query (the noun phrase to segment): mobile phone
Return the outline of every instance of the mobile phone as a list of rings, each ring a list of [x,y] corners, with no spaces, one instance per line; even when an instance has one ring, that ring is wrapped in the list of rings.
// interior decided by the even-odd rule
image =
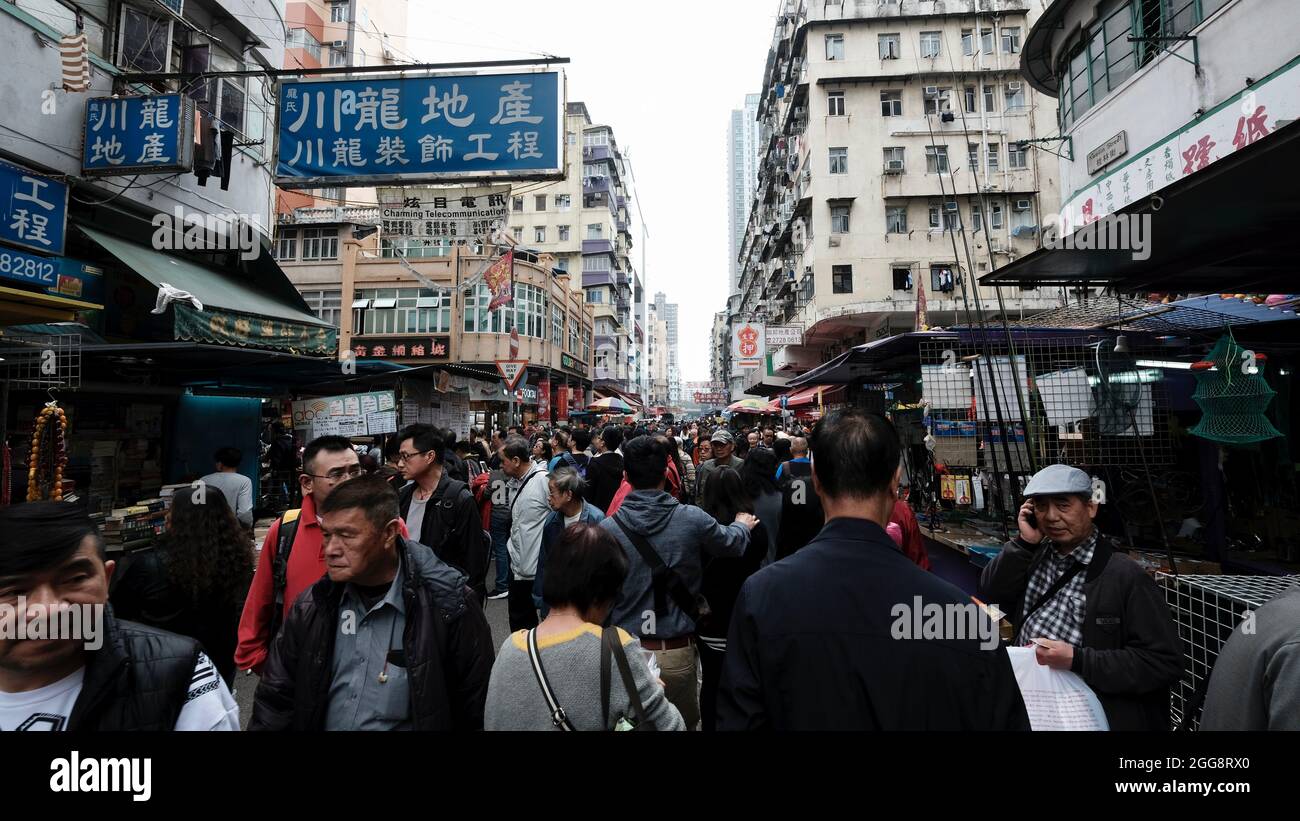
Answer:
[[[1039,529],[1039,524],[1035,513],[1032,510],[1027,513],[1025,518],[1026,522],[1032,529],[1037,530]]]

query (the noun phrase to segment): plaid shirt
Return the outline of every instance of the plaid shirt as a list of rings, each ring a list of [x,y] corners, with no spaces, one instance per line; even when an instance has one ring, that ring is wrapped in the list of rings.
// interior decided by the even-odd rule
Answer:
[[[1021,643],[1033,638],[1044,638],[1063,641],[1075,647],[1082,647],[1086,600],[1084,589],[1086,570],[1093,558],[1099,532],[1094,528],[1093,533],[1070,553],[1061,556],[1049,539],[1044,541],[1041,549],[1045,554],[1031,574],[1022,607],[1027,609],[1040,600],[1060,576],[1068,571],[1076,561],[1084,565],[1085,570],[1078,573],[1049,601],[1044,604],[1024,622],[1018,635]]]

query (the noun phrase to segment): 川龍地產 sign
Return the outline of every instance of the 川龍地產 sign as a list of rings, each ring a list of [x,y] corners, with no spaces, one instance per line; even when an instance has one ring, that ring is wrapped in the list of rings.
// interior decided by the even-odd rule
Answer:
[[[83,173],[94,175],[117,175],[187,171],[192,168],[194,135],[194,103],[182,94],[166,94],[112,98],[92,98],[87,101],[82,160]]]
[[[560,179],[564,172],[563,80],[558,72],[535,73],[449,76],[414,78],[284,82],[279,92],[276,183],[282,187],[365,186],[388,183],[429,183],[497,178],[520,179]]]

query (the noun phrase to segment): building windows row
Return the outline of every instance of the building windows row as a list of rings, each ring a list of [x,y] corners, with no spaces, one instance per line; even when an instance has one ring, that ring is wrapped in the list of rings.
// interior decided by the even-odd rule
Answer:
[[[933,263],[928,266],[928,287],[933,292],[943,294],[952,293],[961,286],[961,276],[959,267],[951,263]],[[914,291],[916,284],[918,263],[898,263],[890,266],[891,284],[894,291]],[[832,294],[854,294],[854,272],[852,264],[832,265],[831,274]],[[927,269],[920,267],[919,273],[924,274]]]
[[[906,169],[905,147],[899,146],[883,146],[882,172],[889,175],[904,173]],[[950,172],[948,146],[925,146],[926,173],[946,173]],[[1002,170],[1000,141],[985,143],[983,171],[992,173]],[[1009,144],[1007,150],[1007,170],[1021,170],[1027,168],[1027,148],[1017,143]],[[831,173],[847,173],[847,148],[830,148]],[[968,148],[968,168],[981,169],[980,158],[980,147],[978,143],[969,143]]]
[[[329,323],[337,328],[341,327],[341,290],[305,290],[300,292],[311,310],[318,318]]]
[[[379,289],[357,289],[353,306],[353,334],[448,333],[451,329],[452,315],[450,291],[441,292],[424,288],[383,288]]]
[[[969,202],[969,227],[974,233],[985,229],[983,206],[988,206],[988,229],[1001,230],[1007,225],[1005,216],[1010,205],[1011,229],[1029,227],[1035,225],[1031,197],[1015,197],[1008,202],[1000,198],[984,197],[982,206],[978,199]],[[931,231],[956,231],[962,228],[961,207],[955,200],[933,200],[927,204],[927,224]],[[885,234],[907,234],[909,230],[909,207],[906,203],[885,205]],[[850,233],[852,204],[847,202],[831,200],[828,204],[831,220],[831,233],[841,235]]]
[[[995,84],[971,85],[961,87],[963,112],[973,114],[982,110],[987,113],[1014,112],[1024,109],[1027,103],[1023,81],[1011,81],[1000,85]],[[954,110],[952,98],[954,88],[939,86],[926,86],[922,88],[923,114],[933,115]],[[886,90],[879,92],[881,117],[899,117],[904,115],[903,90]],[[834,117],[845,116],[850,113],[845,92],[841,90],[832,90],[827,92],[827,115]],[[1000,92],[1002,107],[998,107]]]
[[[303,261],[333,260],[338,258],[338,230],[334,228],[301,229],[301,241],[299,229],[294,228],[281,228],[276,232],[276,260],[289,261],[299,259]],[[301,256],[297,253],[301,247]]]
[[[548,296],[542,288],[525,283],[516,283],[514,287],[514,297],[511,303],[493,310],[487,309],[493,297],[487,283],[479,283],[477,287],[466,299],[464,318],[464,332],[469,333],[508,333],[517,327],[520,335],[543,339],[547,338],[545,325],[548,309]]]
[[[558,211],[568,211],[571,207],[571,194],[556,194],[553,198],[554,209]],[[534,195],[534,212],[541,213],[548,211],[548,195]],[[525,209],[525,196],[512,196],[511,210],[516,213],[523,213]]]
[[[1014,54],[1020,52],[1021,32],[1020,27],[1003,27],[996,31],[992,28],[981,28],[979,32],[980,51],[990,56],[994,51],[995,38],[1000,39],[1003,53]],[[924,58],[935,58],[942,55],[944,32],[939,30],[920,31],[918,42],[919,55]],[[879,60],[901,59],[901,33],[879,33],[877,37]],[[825,36],[826,56],[827,61],[845,60],[844,38],[843,34],[833,33]],[[976,52],[974,29],[962,29],[962,50],[964,55],[973,56]]]

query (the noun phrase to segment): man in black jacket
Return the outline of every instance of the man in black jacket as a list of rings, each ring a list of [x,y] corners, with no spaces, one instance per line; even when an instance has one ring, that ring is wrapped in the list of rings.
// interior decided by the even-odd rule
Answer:
[[[598,453],[588,464],[588,501],[603,512],[607,512],[623,479],[624,467],[622,455],[616,452],[623,441],[623,431],[619,426],[609,425],[604,428],[599,437],[593,440]]]
[[[479,595],[480,604],[485,600],[488,548],[483,536],[480,516],[472,493],[465,482],[451,476],[444,463],[445,443],[433,427],[416,423],[398,434],[400,445],[398,453],[399,465],[409,483],[400,492],[400,515],[405,522],[411,540],[431,547],[438,558],[468,575],[470,587]]]
[[[250,730],[481,730],[488,682],[494,657],[488,623],[463,574],[440,560],[427,547],[401,537],[396,493],[380,479],[365,476],[338,487],[320,508],[327,576],[299,597],[274,645],[257,691]]]
[[[47,638],[0,638],[0,730],[122,731],[127,730],[239,730],[238,708],[212,662],[193,639],[115,618],[108,603],[109,581],[116,563],[104,560],[103,543],[83,509],[67,502],[35,502],[0,508],[0,532],[5,535],[0,551],[0,602],[25,621],[21,633],[31,635],[39,627]]]
[[[1055,669],[1074,671],[1094,690],[1105,711],[1111,730],[1169,730],[1169,689],[1181,677],[1182,653],[1177,629],[1158,588],[1141,567],[1117,551],[1092,523],[1099,505],[1093,500],[1091,479],[1084,471],[1064,465],[1051,465],[1030,479],[1018,517],[1018,534],[983,570],[980,586],[982,600],[1001,607],[1017,630],[1017,644],[1034,643],[1037,661]]]
[[[1028,717],[1007,655],[998,645],[995,625],[957,588],[911,563],[885,532],[896,498],[900,447],[894,427],[885,419],[856,410],[834,411],[818,424],[812,440],[813,481],[826,513],[826,524],[817,538],[796,553],[757,572],[745,582],[733,611],[718,701],[719,730],[891,730],[900,729],[985,730],[1029,729]],[[913,631],[910,626],[931,610],[955,614],[951,630]]]

